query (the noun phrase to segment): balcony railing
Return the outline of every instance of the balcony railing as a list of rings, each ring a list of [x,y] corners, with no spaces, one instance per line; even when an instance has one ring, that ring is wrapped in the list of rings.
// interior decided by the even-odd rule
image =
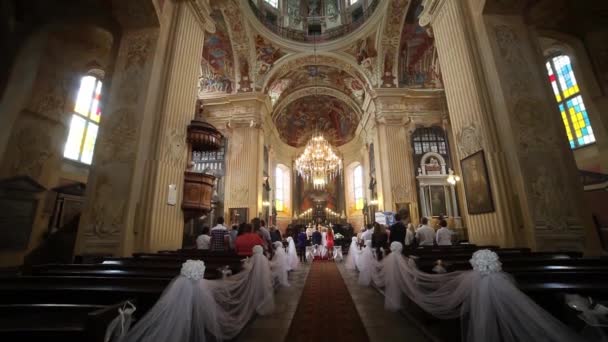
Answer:
[[[345,24],[327,30],[320,34],[308,34],[307,28],[300,30],[281,26],[266,17],[264,11],[259,8],[252,0],[248,0],[249,4],[256,17],[270,30],[276,34],[284,38],[300,42],[327,41],[333,40],[348,34],[354,31],[362,25],[368,18],[372,16],[380,1],[381,0],[373,0],[357,19]],[[310,17],[307,19],[316,21],[324,17]],[[346,11],[341,12],[342,17],[344,17],[349,13]]]

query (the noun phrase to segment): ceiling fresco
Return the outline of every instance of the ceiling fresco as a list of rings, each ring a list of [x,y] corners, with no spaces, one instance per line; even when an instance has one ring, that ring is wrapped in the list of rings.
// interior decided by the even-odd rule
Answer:
[[[296,100],[287,105],[274,119],[275,124],[282,140],[291,146],[298,147],[304,146],[315,130],[322,132],[327,140],[335,146],[340,146],[350,141],[353,137],[358,124],[359,120],[353,109],[342,101],[333,97],[325,95],[310,95]]]
[[[435,46],[433,37],[428,30],[419,25],[418,18],[422,10],[421,0],[414,0],[406,18],[403,29],[401,47],[399,53],[399,82],[400,86],[420,88],[443,88],[437,53]]]
[[[310,86],[327,86],[338,90],[344,93],[360,104],[365,100],[365,90],[361,81],[344,71],[331,66],[321,65],[307,65],[288,72],[284,76],[273,83],[269,89],[269,94],[273,104],[277,103],[280,98],[283,98],[295,90]]]
[[[234,56],[229,36],[229,32],[222,12],[218,10],[211,11],[211,16],[215,22],[216,26],[216,32],[211,34],[207,34],[205,40],[201,65],[201,75],[199,81],[199,93],[208,93],[219,92],[232,93],[234,88]]]

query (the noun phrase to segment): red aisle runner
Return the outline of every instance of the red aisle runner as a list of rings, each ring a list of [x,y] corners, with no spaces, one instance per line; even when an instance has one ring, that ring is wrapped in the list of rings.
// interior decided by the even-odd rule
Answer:
[[[346,286],[334,261],[314,261],[312,265],[296,311],[286,338],[284,342],[330,342],[337,342],[341,341],[348,342],[365,342],[369,341],[366,331]]]

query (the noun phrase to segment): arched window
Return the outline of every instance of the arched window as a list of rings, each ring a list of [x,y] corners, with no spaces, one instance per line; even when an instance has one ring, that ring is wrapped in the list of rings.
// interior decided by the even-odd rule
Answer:
[[[100,103],[102,91],[102,81],[96,77],[91,75],[82,77],[74,109],[71,120],[68,137],[64,149],[64,157],[90,165],[92,161],[101,115],[101,110]]]
[[[289,187],[290,183],[289,176],[289,169],[283,165],[278,165],[275,170],[275,207],[277,212],[282,212],[286,210],[287,205],[289,197]]]
[[[363,209],[364,205],[363,171],[362,167],[363,166],[359,165],[354,169],[353,174],[354,195],[355,203],[355,210],[359,210]]]
[[[571,148],[575,148],[587,145],[595,142],[594,134],[589,119],[588,114],[581,95],[578,83],[573,72],[570,58],[566,55],[560,55],[549,58],[546,64],[548,75],[563,121]]]
[[[278,8],[278,0],[264,0],[266,3],[275,8]]]

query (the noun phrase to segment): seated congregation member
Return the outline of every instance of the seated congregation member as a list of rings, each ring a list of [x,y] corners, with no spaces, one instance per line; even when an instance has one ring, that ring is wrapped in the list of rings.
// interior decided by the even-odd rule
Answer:
[[[416,232],[415,237],[418,242],[420,246],[433,246],[435,239],[435,233],[434,229],[428,226],[428,218],[424,217],[420,220],[422,225]]]
[[[385,229],[379,223],[375,222],[373,223],[374,228],[372,236],[372,249],[376,249],[376,255],[379,259],[382,255],[382,250],[388,249],[388,241],[389,237]]]
[[[305,253],[308,242],[307,234],[304,228],[302,228],[299,233],[298,233],[296,242],[297,252],[301,262],[305,262],[306,258]]]
[[[201,235],[198,236],[196,240],[197,249],[202,250],[209,250],[210,248],[210,243],[211,237],[209,234],[209,227],[205,226],[202,229]]]
[[[229,237],[229,233],[226,227],[223,225],[224,221],[223,217],[218,217],[216,221],[218,223],[211,230],[211,251],[224,251],[228,250],[230,246]]]
[[[282,238],[280,230],[274,226],[271,226],[270,230],[270,234],[272,243],[282,241]]]
[[[252,224],[242,223],[239,228],[238,236],[235,241],[235,250],[238,256],[251,256],[253,247],[257,245],[264,247],[264,242],[258,233],[253,232]]]
[[[452,237],[455,233],[448,228],[447,227],[447,221],[444,219],[442,219],[439,224],[441,228],[439,228],[436,234],[436,240],[438,245],[441,246],[447,246],[452,245]]]

